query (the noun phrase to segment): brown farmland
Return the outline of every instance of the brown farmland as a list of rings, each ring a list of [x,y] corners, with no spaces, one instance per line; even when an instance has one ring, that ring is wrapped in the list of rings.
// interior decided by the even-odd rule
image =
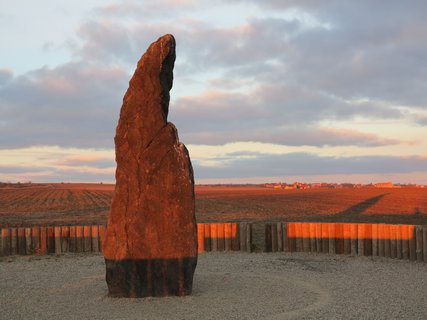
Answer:
[[[196,214],[199,222],[229,221],[294,221],[396,223],[407,224],[427,224],[427,189],[415,188],[388,189],[374,188],[350,189],[352,188],[332,189],[280,190],[254,186],[196,186]],[[4,186],[0,188],[0,226],[55,225],[105,223],[115,185],[101,184],[38,184],[36,185]]]

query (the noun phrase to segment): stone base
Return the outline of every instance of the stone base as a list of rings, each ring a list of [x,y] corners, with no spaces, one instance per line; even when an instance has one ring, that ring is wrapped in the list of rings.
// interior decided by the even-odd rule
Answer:
[[[130,259],[117,261],[105,259],[106,267],[106,280],[108,287],[110,297],[145,297],[182,296],[191,294],[192,290],[193,277],[197,262],[197,257],[187,257],[178,259]]]

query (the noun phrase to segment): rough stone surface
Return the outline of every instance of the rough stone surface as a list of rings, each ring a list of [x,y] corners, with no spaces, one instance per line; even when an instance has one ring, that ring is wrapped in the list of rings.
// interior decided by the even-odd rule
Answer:
[[[173,124],[167,122],[169,103],[169,92],[172,86],[175,55],[175,40],[172,35],[165,35],[152,44],[140,60],[124,97],[115,138],[117,167],[115,192],[109,214],[107,234],[103,246],[103,252],[106,262],[106,278],[110,296],[130,297],[186,295],[191,293],[193,276],[197,261],[197,247],[193,172],[188,152],[184,145],[179,142],[177,131]]]

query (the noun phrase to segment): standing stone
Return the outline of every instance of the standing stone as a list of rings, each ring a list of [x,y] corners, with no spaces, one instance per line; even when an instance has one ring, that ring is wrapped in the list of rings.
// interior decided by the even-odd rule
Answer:
[[[110,296],[119,297],[135,297],[181,295],[191,294],[193,277],[197,262],[197,242],[193,170],[187,149],[179,140],[175,126],[167,121],[170,97],[169,92],[172,87],[175,56],[175,38],[171,35],[165,35],[152,44],[140,60],[124,97],[115,138],[116,160],[116,185],[108,220],[108,226],[103,248],[106,265],[106,279]]]

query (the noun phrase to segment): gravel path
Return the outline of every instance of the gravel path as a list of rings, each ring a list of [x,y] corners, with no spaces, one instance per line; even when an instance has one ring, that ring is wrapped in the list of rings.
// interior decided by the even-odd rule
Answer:
[[[193,295],[186,297],[149,298],[143,299],[115,299],[106,297],[107,288],[104,279],[105,268],[103,257],[99,255],[73,255],[38,257],[9,257],[0,259],[0,319],[202,319],[427,319],[427,264],[398,260],[306,254],[287,254],[208,253],[200,255],[194,282]]]

